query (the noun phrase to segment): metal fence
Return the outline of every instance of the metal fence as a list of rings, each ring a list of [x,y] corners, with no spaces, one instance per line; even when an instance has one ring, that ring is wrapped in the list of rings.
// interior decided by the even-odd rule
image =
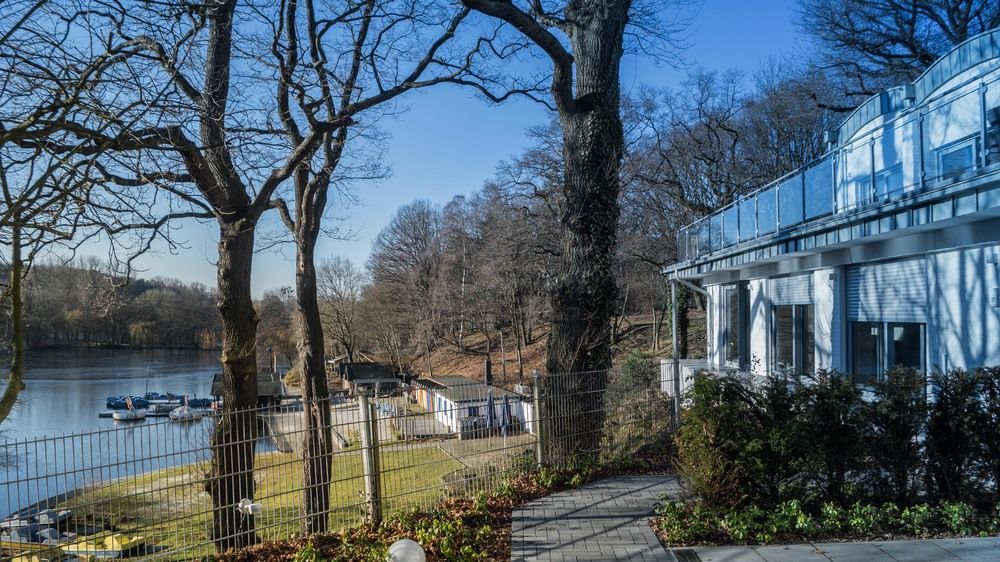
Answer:
[[[6,557],[30,552],[39,560],[76,556],[193,559],[213,553],[220,544],[235,544],[219,534],[218,519],[232,519],[248,541],[285,539],[311,528],[303,508],[308,490],[305,466],[330,468],[319,480],[330,505],[318,516],[324,528],[335,530],[388,516],[406,508],[432,506],[447,496],[463,496],[494,489],[505,479],[539,466],[566,467],[575,462],[618,463],[665,439],[673,425],[671,401],[660,389],[659,372],[638,376],[617,371],[536,376],[534,385],[507,390],[467,379],[463,382],[430,379],[382,396],[360,388],[351,398],[322,403],[328,410],[332,450],[318,459],[307,455],[306,405],[300,400],[238,413],[198,412],[183,421],[149,417],[140,421],[109,421],[107,430],[0,443],[0,506],[8,516],[0,524],[0,544]],[[251,488],[228,496],[248,500],[214,507],[210,489],[231,481],[212,472],[227,451],[213,445],[213,433],[219,424],[250,420],[242,450],[253,450],[252,463],[220,463],[245,468]]]

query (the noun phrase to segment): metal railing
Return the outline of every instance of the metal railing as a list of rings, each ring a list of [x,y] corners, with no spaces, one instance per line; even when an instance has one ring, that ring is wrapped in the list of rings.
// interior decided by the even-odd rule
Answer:
[[[931,100],[901,112],[855,135],[816,161],[742,197],[736,201],[680,229],[677,239],[678,257],[682,261],[695,259],[776,235],[786,230],[901,200],[915,194],[935,190],[995,168],[1000,158],[1000,71],[992,70],[989,75],[974,77]]]
[[[202,418],[183,421],[148,418],[142,421],[108,421],[109,427],[98,431],[0,443],[0,506],[7,516],[0,525],[0,544],[4,557],[30,553],[41,556],[120,556],[176,560],[197,559],[228,545],[291,538],[319,525],[329,532],[382,518],[408,508],[429,508],[447,496],[464,496],[493,489],[506,479],[544,464],[563,468],[577,462],[615,463],[630,459],[643,448],[663,441],[673,426],[671,401],[661,390],[657,371],[648,380],[615,371],[536,376],[534,387],[519,386],[516,392],[473,381],[436,388],[416,386],[380,397],[360,388],[354,398],[313,404],[293,403],[235,413],[206,412]],[[227,464],[247,467],[253,483],[243,502],[215,506],[209,491],[236,481],[212,471],[237,448],[212,447],[218,426],[249,421],[242,450],[253,449],[252,461]],[[306,455],[306,410],[328,408],[330,423],[313,431],[329,431],[331,450],[319,456]],[[304,514],[305,494],[317,492],[302,482],[325,488],[328,505],[320,513]],[[305,467],[327,467],[326,477],[304,478]],[[239,537],[220,535],[219,529],[238,529]],[[219,527],[219,519],[236,523]]]

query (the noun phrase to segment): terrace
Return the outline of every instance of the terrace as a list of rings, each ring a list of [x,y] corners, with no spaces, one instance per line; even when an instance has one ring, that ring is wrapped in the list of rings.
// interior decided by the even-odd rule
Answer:
[[[820,159],[757,190],[680,230],[677,241],[679,262],[668,270],[676,278],[724,277],[726,272],[799,257],[818,256],[830,250],[918,233],[929,236],[949,226],[969,224],[1000,215],[1000,29],[972,38],[940,59],[916,81],[872,97],[854,111],[839,128],[827,134],[830,150]],[[818,257],[815,264],[796,264],[796,268],[827,263]],[[964,237],[976,238],[974,225]]]

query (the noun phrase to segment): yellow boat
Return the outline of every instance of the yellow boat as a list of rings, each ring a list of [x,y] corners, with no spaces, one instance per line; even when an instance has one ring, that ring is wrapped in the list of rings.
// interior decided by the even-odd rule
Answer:
[[[130,536],[119,533],[101,532],[62,546],[63,551],[68,554],[87,559],[100,558],[122,558],[129,552],[144,546],[146,541],[144,536]]]
[[[0,541],[0,550],[12,554],[11,562],[51,562],[62,560],[65,556],[61,547],[56,545],[48,545],[33,543],[10,541]]]

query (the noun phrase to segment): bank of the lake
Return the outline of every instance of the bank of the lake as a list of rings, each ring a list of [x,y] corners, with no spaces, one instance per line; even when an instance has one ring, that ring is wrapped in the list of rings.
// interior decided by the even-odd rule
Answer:
[[[69,350],[33,350],[26,355],[25,388],[9,418],[0,425],[0,512],[10,513],[44,499],[97,482],[201,460],[193,451],[207,447],[212,421],[179,424],[162,423],[152,420],[124,424],[97,417],[109,395],[142,394],[147,391],[170,392],[203,397],[208,396],[213,375],[218,369],[218,353],[190,350],[73,349]]]

